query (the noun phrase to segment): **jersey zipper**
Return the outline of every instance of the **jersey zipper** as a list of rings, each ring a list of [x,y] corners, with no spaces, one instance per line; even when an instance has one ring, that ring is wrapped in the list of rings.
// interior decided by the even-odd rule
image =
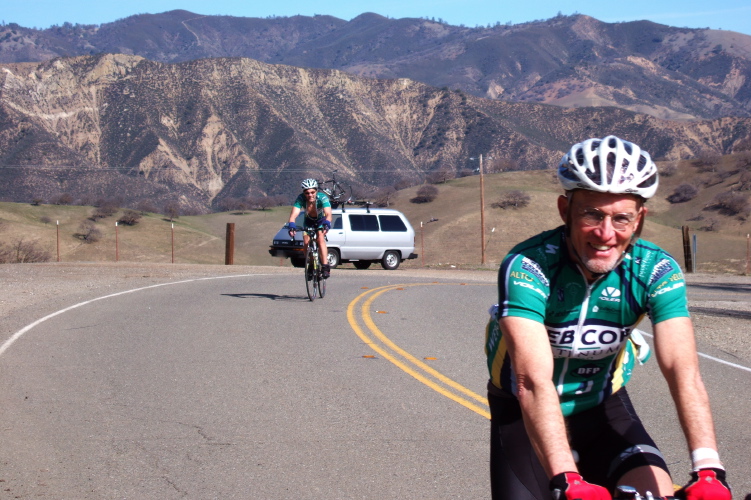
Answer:
[[[599,276],[592,284],[588,284],[587,281],[586,276],[578,264],[574,264],[581,275],[585,285],[586,293],[580,310],[579,319],[577,325],[577,331],[572,343],[572,355],[578,352],[580,336],[578,335],[581,331],[587,315],[592,290],[597,283],[602,279],[604,275]],[[556,388],[559,396],[563,394],[564,387],[565,375],[568,371],[569,364],[571,357],[566,357],[564,361],[561,372],[559,374],[559,380]]]

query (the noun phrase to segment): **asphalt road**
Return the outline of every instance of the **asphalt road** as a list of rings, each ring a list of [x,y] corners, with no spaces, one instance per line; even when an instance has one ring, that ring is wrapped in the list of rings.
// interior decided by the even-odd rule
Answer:
[[[266,499],[401,498],[489,498],[487,406],[484,401],[487,372],[482,346],[488,306],[495,300],[494,281],[440,280],[373,271],[364,279],[362,273],[340,269],[329,282],[327,298],[308,302],[301,273],[226,276],[153,286],[84,303],[27,329],[0,356],[0,498],[96,499],[101,498],[262,498]],[[708,353],[739,366],[702,358],[703,375],[712,397],[722,455],[739,499],[751,492],[750,456],[751,373],[721,351]],[[653,360],[639,370],[629,387],[638,410],[666,455],[678,483],[687,480],[688,457],[665,385]],[[735,290],[737,300],[751,301],[751,293]],[[695,289],[695,293],[719,293],[723,291]]]

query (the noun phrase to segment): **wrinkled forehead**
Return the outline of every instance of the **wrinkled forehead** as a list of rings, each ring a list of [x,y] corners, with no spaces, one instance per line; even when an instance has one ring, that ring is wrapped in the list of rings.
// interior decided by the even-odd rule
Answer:
[[[637,213],[644,204],[644,200],[639,196],[631,194],[611,193],[603,193],[589,190],[579,189],[565,192],[571,208],[578,209],[597,209],[609,212],[626,213]]]

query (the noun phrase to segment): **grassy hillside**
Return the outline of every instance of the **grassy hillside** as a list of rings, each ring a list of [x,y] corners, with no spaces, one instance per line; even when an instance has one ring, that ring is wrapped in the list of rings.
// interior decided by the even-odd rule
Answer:
[[[717,194],[738,187],[740,177],[745,170],[737,168],[738,160],[727,156],[713,171],[705,172],[694,163],[682,162],[672,176],[663,176],[657,196],[648,205],[650,212],[643,236],[667,249],[683,264],[683,250],[680,226],[686,224],[692,227],[698,243],[698,271],[741,273],[745,271],[747,235],[751,230],[751,223],[707,208]],[[419,266],[481,268],[480,223],[480,177],[472,176],[438,185],[439,193],[435,201],[423,204],[410,203],[418,188],[414,187],[397,193],[391,206],[404,212],[416,230],[416,250],[420,258],[402,263],[406,268]],[[555,227],[560,224],[555,205],[560,188],[551,171],[531,171],[485,175],[486,267],[492,270],[514,244],[543,230]],[[270,210],[180,217],[174,220],[174,262],[182,263],[224,264],[226,223],[235,223],[235,263],[257,265],[290,265],[287,261],[269,256],[267,250],[273,236],[286,220],[290,207],[280,207]],[[76,235],[80,226],[95,210],[90,207],[0,203],[0,242],[7,245],[33,241],[56,261],[57,220],[60,234],[60,257],[62,261],[115,261],[116,214],[96,223],[103,236],[97,243],[85,243]],[[117,233],[120,261],[172,262],[172,223],[159,214],[146,214],[136,226],[118,226]],[[490,205],[508,190],[522,190],[531,197],[529,206],[519,209],[493,209]],[[699,194],[689,202],[672,204],[665,200],[678,185],[687,182],[700,185]],[[727,171],[739,170],[713,186],[704,187],[705,179],[722,171]],[[710,219],[716,220],[714,231],[699,230]]]

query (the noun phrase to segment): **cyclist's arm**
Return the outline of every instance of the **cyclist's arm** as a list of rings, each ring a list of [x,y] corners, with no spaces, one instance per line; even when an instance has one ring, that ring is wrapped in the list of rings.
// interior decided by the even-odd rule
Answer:
[[[568,471],[577,471],[567,438],[567,434],[557,392],[552,380],[553,374],[553,358],[547,332],[543,324],[527,318],[508,316],[499,320],[503,335],[506,340],[512,365],[517,378],[518,399],[521,406],[525,427],[537,456],[549,477]]]
[[[329,206],[323,208],[324,214],[324,218],[330,222],[332,222],[332,210],[331,206]]]
[[[291,212],[288,222],[294,222],[297,217],[300,213],[301,212],[301,208],[296,206],[293,206]]]
[[[654,324],[655,354],[662,372],[667,382],[690,450],[705,448],[717,449],[715,434],[708,396],[699,371],[698,358],[692,322],[689,317],[676,317]]]

